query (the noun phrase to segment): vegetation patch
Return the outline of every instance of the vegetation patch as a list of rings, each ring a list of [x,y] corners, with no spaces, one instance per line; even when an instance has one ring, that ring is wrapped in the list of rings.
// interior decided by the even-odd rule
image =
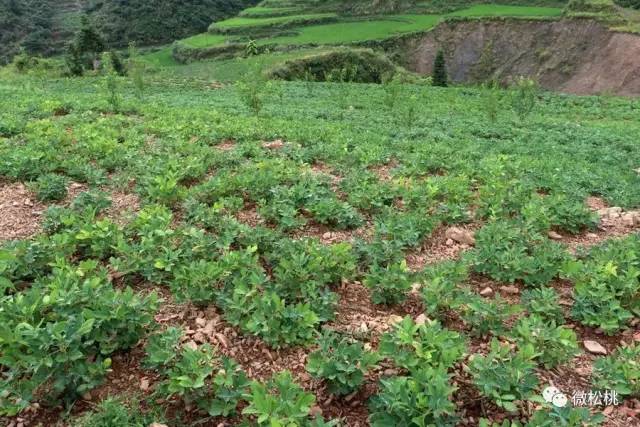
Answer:
[[[376,53],[371,50],[340,49],[284,62],[284,63],[269,70],[268,73],[270,77],[285,80],[306,80],[310,79],[314,81],[334,81],[339,80],[364,83],[380,83],[385,79],[399,72],[399,68],[383,55]]]

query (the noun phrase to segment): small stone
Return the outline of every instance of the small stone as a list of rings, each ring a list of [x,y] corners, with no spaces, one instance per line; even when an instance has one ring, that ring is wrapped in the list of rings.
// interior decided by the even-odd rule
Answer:
[[[395,325],[395,324],[400,322],[404,319],[401,316],[397,315],[390,315],[388,319],[387,320],[387,324],[391,326]]]
[[[149,381],[150,380],[146,378],[142,378],[140,382],[140,388],[142,391],[146,391],[148,390],[150,385]]]
[[[165,424],[163,424],[155,422],[151,424],[150,423],[149,427],[169,427]]]
[[[493,289],[490,287],[486,287],[480,291],[480,295],[483,296],[489,296],[493,294]]]
[[[446,240],[445,243],[448,246],[453,246],[455,242],[451,239],[450,238]]]
[[[197,332],[197,333],[193,335],[193,339],[196,343],[200,343],[201,344],[207,342],[207,340],[205,336],[202,332]]]
[[[603,415],[608,416],[612,414],[614,409],[614,406],[608,406],[602,411]]]
[[[587,350],[588,351],[593,354],[605,355],[607,354],[607,350],[599,343],[595,341],[590,340],[586,340],[582,343]]]
[[[326,240],[331,239],[332,235],[332,233],[330,232],[325,232],[322,236],[322,238]]]
[[[203,328],[201,332],[206,335],[209,336],[211,336],[212,335],[214,330],[215,322],[214,320],[209,320],[211,321],[208,321],[204,328]]]
[[[75,182],[70,185],[71,190],[72,189],[78,189],[83,187],[83,185],[79,183],[78,183]]]
[[[30,200],[26,199],[28,200],[25,200],[24,205],[28,207],[32,207],[33,205],[33,204]]]
[[[471,246],[475,244],[475,239],[474,234],[470,231],[457,227],[451,227],[446,230],[445,235],[447,238],[455,241],[461,243],[466,244]]]
[[[423,313],[416,317],[415,322],[416,325],[424,325],[427,321],[428,320],[427,316]]]
[[[200,318],[196,318],[195,321],[196,325],[200,327],[204,327],[206,324],[206,319],[202,318],[198,317]]]
[[[413,283],[411,289],[410,294],[415,295],[419,295],[422,284],[418,283]]]
[[[216,339],[225,349],[229,347],[229,344],[227,339],[224,335],[220,333],[216,333],[215,336]]]
[[[191,340],[187,342],[186,342],[183,347],[186,348],[190,349],[195,350],[199,347],[198,346],[195,341]]]
[[[557,240],[562,240],[563,236],[558,233],[554,231],[550,231],[548,232],[548,236],[550,239]]]
[[[588,233],[587,232],[586,237],[590,239],[594,239],[598,237],[598,235],[594,233]]]
[[[322,416],[323,412],[321,408],[318,406],[314,406],[310,408],[309,414],[313,417],[318,417]]]
[[[367,326],[366,322],[362,322],[358,328],[358,330],[357,331],[362,334],[366,334],[369,330],[368,326]]]
[[[503,293],[511,295],[516,295],[520,293],[520,289],[518,287],[511,285],[507,286],[504,286],[500,287],[500,291]]]
[[[627,213],[622,215],[622,222],[624,226],[629,227],[633,227],[635,224],[635,217],[633,214]]]

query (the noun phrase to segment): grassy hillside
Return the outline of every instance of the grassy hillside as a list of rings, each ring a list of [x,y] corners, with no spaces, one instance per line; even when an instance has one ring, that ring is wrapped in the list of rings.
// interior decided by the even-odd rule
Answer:
[[[559,415],[552,405],[539,403],[550,378],[560,370],[563,378],[553,384],[568,395],[573,384],[617,389],[622,402],[638,390],[637,375],[625,368],[639,362],[630,327],[637,315],[640,213],[634,211],[640,204],[639,100],[542,94],[525,84],[518,89],[442,88],[394,83],[383,85],[299,82],[266,82],[255,76],[223,87],[208,80],[150,78],[142,91],[129,76],[41,80],[1,71],[0,92],[0,337],[3,394],[0,399],[0,423],[9,425],[18,413],[25,424],[65,422],[76,426],[165,424],[171,426],[260,424],[259,419],[306,426],[329,425],[412,425],[409,418],[425,416],[437,424],[479,425],[481,417],[500,424],[505,419],[531,420],[534,425],[553,424]],[[561,416],[590,421],[587,409],[568,406]],[[323,369],[338,362],[349,381],[335,379]],[[611,424],[627,418],[622,405],[606,413]],[[393,390],[408,381],[411,399]],[[439,402],[437,410],[420,402]]]

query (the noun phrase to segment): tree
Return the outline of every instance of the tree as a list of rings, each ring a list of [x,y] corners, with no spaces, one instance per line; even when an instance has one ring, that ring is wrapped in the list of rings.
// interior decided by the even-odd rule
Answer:
[[[73,41],[68,45],[66,60],[70,73],[74,75],[82,75],[86,69],[94,68],[95,61],[99,59],[105,48],[105,44],[101,36],[91,25],[87,16],[83,16],[81,28],[76,34]]]
[[[437,53],[434,63],[432,76],[433,80],[433,86],[448,87],[446,65],[444,53],[441,48]]]

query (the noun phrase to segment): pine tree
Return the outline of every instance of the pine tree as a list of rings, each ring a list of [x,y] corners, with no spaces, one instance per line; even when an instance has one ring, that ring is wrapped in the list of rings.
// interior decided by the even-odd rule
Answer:
[[[441,48],[437,53],[434,63],[432,76],[433,82],[433,86],[445,87],[448,85],[447,80],[447,75],[445,59],[443,50]]]
[[[67,63],[70,73],[74,75],[82,75],[86,69],[91,69],[94,65],[95,61],[99,60],[100,56],[105,48],[105,44],[101,36],[91,25],[86,15],[82,17],[82,24],[80,29],[75,35],[74,39],[69,45],[67,49]]]

